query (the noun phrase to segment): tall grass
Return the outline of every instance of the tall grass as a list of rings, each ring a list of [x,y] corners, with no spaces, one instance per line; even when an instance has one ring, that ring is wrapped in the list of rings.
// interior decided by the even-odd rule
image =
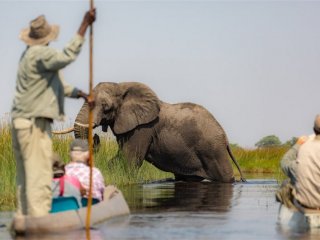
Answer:
[[[131,167],[119,152],[117,143],[113,140],[107,139],[102,139],[99,151],[94,154],[94,165],[100,169],[104,176],[106,184],[113,184],[120,186],[167,178],[173,178],[173,174],[161,171],[149,163],[144,161],[140,169]],[[12,149],[10,124],[8,119],[2,119],[0,122],[0,211],[14,209],[15,205],[15,162]],[[279,167],[279,162],[284,153],[289,149],[285,148],[259,149],[248,150],[234,147],[233,152],[240,165],[244,173],[271,173],[275,174],[281,178],[282,176]],[[63,136],[53,136],[53,149],[65,162],[69,161],[68,153],[70,144],[73,139],[73,135],[65,135]],[[238,171],[234,169],[235,174],[238,175]]]
[[[129,184],[145,182],[147,181],[173,177],[173,174],[161,171],[152,165],[145,161],[140,168],[136,168],[128,165],[128,163],[123,156],[118,150],[118,146],[116,141],[107,139],[101,139],[101,143],[100,147],[98,151],[94,153],[94,166],[100,169],[104,177],[106,184],[126,185]],[[70,136],[64,137],[53,137],[53,148],[55,152],[59,154],[66,164],[69,160],[68,150],[73,137],[69,135]]]
[[[15,163],[12,148],[11,134],[11,130],[9,126],[9,120],[6,118],[0,120],[0,210],[4,210],[13,209],[15,205]]]
[[[281,180],[285,177],[280,168],[280,161],[283,156],[290,148],[286,146],[281,147],[265,148],[251,149],[233,148],[232,151],[235,156],[241,168],[244,173],[253,173],[258,174],[265,173],[271,173],[275,176],[277,180]],[[234,165],[234,171],[236,176],[239,176],[239,174]]]

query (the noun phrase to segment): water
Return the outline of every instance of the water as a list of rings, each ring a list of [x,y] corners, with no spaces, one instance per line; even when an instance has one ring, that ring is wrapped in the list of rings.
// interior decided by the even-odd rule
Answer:
[[[298,232],[282,230],[277,224],[277,216],[279,205],[275,200],[275,191],[278,187],[276,180],[260,179],[254,179],[244,183],[227,184],[207,183],[192,183],[172,182],[154,183],[130,186],[122,189],[131,210],[131,216],[112,219],[97,226],[96,230],[91,230],[91,239],[97,240],[108,239],[128,239],[132,240],[153,239],[257,239],[320,239],[320,233]],[[16,239],[42,239],[53,240],[86,239],[85,233],[81,231],[65,234]],[[8,224],[11,219],[11,213],[0,213],[0,224]],[[0,239],[11,239],[6,229],[2,227],[0,231]]]

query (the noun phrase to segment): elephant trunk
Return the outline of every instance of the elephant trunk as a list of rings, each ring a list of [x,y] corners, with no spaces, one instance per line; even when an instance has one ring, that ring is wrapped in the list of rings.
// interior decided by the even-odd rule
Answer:
[[[85,125],[80,125],[75,122],[74,125],[74,132],[75,138],[88,139],[88,127],[83,126]]]
[[[87,103],[85,102],[81,108],[75,120],[74,127],[74,132],[75,138],[88,139],[88,122],[89,108]]]

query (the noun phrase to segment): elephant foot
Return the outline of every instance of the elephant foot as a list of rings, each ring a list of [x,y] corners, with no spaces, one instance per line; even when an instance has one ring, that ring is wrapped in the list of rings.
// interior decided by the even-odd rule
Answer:
[[[164,178],[166,179],[154,180],[149,181],[145,182],[148,184],[152,184],[167,183],[173,182],[177,181],[173,178]]]
[[[187,175],[183,175],[175,174],[175,180],[178,181],[193,182],[200,182],[204,180],[204,178],[199,176],[191,175],[192,176]]]

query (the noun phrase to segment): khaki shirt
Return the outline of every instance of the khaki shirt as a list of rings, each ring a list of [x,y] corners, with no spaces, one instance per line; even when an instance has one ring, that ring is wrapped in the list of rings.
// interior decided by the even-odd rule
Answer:
[[[291,184],[293,184],[294,185],[296,181],[296,169],[297,163],[296,161],[298,153],[300,146],[299,144],[296,144],[288,150],[281,160],[280,164],[281,168],[285,174],[287,176],[290,178]]]
[[[66,46],[62,51],[56,50],[46,45],[41,45],[29,46],[24,52],[20,60],[19,65],[16,83],[16,90],[11,113],[13,119],[18,118],[32,118],[41,117],[62,120],[64,116],[64,96],[76,98],[79,90],[65,83],[60,70],[75,60],[80,52],[84,39],[84,38],[77,34]]]
[[[299,150],[296,162],[296,181],[293,194],[298,201],[304,205],[311,208],[320,208],[320,135],[317,135],[313,140],[309,140],[302,145]]]

